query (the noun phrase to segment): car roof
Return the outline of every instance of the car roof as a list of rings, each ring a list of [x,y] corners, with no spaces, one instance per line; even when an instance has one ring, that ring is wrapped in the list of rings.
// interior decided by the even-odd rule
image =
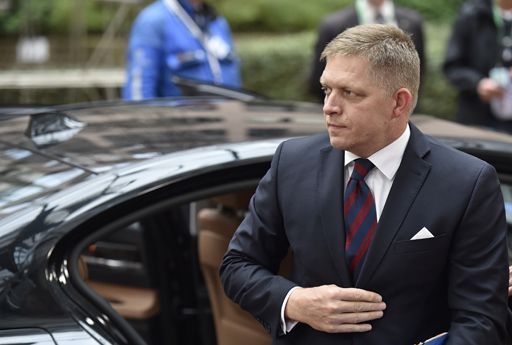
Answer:
[[[425,133],[438,138],[456,139],[488,142],[492,142],[508,144],[512,144],[512,136],[506,133],[493,130],[489,128],[468,126],[451,121],[420,114],[416,114],[412,116],[412,122],[417,126]]]
[[[323,130],[323,121],[321,109],[318,105],[303,103],[242,102],[215,98],[183,98],[148,102],[81,105],[66,107],[56,107],[53,112],[46,108],[43,112],[11,116],[3,121],[0,130],[1,142],[6,146],[21,149],[30,149],[33,153],[62,159],[71,164],[93,171],[105,171],[113,166],[189,148],[213,144],[279,137],[285,137],[309,134]]]

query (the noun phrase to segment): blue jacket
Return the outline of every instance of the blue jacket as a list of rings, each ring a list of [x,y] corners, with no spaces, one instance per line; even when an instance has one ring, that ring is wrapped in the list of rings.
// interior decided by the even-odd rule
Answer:
[[[235,55],[229,26],[225,18],[216,15],[211,8],[206,5],[207,12],[198,17],[186,0],[160,0],[146,7],[137,17],[132,27],[127,55],[127,79],[123,91],[123,99],[136,100],[177,95],[182,94],[172,81],[172,76],[181,76],[238,88],[241,84],[238,59]],[[174,2],[186,11],[189,19],[193,18],[204,36],[203,42],[192,33],[180,16],[166,5],[165,1]],[[209,47],[208,52],[205,45]]]

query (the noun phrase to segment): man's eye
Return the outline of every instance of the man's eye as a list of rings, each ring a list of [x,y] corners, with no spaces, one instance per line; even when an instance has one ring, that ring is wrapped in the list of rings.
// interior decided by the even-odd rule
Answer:
[[[330,89],[326,88],[327,87],[323,87],[321,88],[325,95],[328,95],[330,93]]]
[[[355,95],[354,92],[350,91],[352,90],[345,89],[344,91],[343,89],[343,93],[347,96],[351,96]]]

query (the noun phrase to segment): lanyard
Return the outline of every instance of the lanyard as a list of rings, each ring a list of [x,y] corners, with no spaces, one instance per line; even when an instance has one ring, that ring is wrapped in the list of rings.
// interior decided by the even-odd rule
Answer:
[[[170,12],[178,16],[179,18],[191,33],[200,43],[203,47],[206,53],[208,63],[214,77],[214,83],[222,83],[222,76],[221,71],[220,64],[218,60],[209,47],[207,37],[195,22],[176,0],[163,0],[164,4]]]

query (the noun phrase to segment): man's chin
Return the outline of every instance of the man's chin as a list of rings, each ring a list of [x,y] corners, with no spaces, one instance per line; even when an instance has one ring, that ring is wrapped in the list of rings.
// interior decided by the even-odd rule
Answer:
[[[344,140],[337,138],[330,137],[330,143],[333,148],[341,150],[347,150],[348,148],[347,146],[347,142]]]

